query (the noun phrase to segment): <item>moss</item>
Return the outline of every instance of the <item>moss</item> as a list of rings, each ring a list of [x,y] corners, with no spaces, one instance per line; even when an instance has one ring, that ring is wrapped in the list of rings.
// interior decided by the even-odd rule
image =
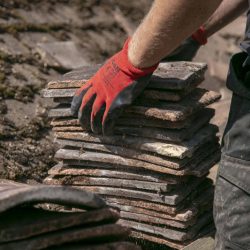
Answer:
[[[0,52],[0,59],[5,60],[3,61],[7,61],[9,59],[9,55],[1,51]]]
[[[5,102],[4,101],[0,101],[0,113],[1,115],[6,114],[7,114],[8,108]]]
[[[16,34],[20,31],[34,31],[49,32],[53,30],[59,30],[63,28],[65,29],[67,25],[63,25],[51,24],[53,25],[47,24],[34,24],[23,22],[22,23],[7,25],[0,25],[0,31],[9,33],[14,34]]]
[[[6,76],[4,72],[0,72],[0,83],[4,82],[5,78],[6,78]]]
[[[20,86],[10,86],[6,84],[2,83],[0,83],[0,97],[7,99],[9,98],[13,99],[13,98],[20,101],[27,102],[32,101],[36,93],[37,94],[38,94],[40,90],[39,86],[30,85]]]
[[[1,84],[0,82],[0,96],[3,98],[14,98],[15,94],[15,89],[11,87],[4,84]]]

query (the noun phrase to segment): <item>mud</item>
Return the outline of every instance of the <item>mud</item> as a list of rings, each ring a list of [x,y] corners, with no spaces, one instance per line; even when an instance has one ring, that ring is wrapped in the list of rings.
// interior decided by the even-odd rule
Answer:
[[[0,163],[1,166],[0,177],[14,180],[18,180],[24,182],[28,181],[32,179],[40,183],[46,175],[48,169],[54,165],[55,161],[53,158],[55,151],[55,146],[52,141],[52,139],[48,132],[49,127],[48,124],[48,120],[46,116],[38,115],[25,125],[17,128],[12,121],[3,117],[0,122],[0,156],[1,154]]]

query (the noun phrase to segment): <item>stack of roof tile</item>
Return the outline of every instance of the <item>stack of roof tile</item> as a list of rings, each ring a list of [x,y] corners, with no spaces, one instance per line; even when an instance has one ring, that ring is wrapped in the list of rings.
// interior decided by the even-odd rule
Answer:
[[[122,241],[129,233],[128,229],[115,223],[119,217],[119,211],[107,207],[104,201],[98,196],[90,192],[75,189],[68,187],[63,187],[43,185],[28,185],[0,179],[0,219],[1,223],[0,228],[0,250],[10,250],[23,249],[27,250],[44,249],[89,249],[93,250],[104,249],[122,249],[120,250],[132,249],[139,250],[140,248],[131,243]],[[64,208],[50,204],[55,204],[66,205],[68,210],[62,210]]]
[[[170,246],[179,249],[188,244],[201,234],[211,230],[213,189],[212,184],[206,176],[213,165],[218,161],[220,156],[218,140],[216,136],[217,127],[208,123],[214,115],[214,110],[206,107],[220,99],[220,94],[196,87],[204,80],[206,65],[202,63],[175,62],[177,63],[161,63],[146,89],[132,106],[128,107],[117,122],[113,136],[96,135],[81,128],[76,117],[72,117],[70,111],[70,103],[77,88],[86,82],[100,66],[85,67],[80,70],[71,72],[65,75],[62,80],[50,82],[43,93],[44,97],[53,98],[55,102],[60,103],[48,114],[53,118],[52,124],[56,140],[60,147],[55,156],[60,162],[49,171],[49,175],[44,181],[48,184],[60,184],[73,186],[100,194],[112,207],[118,207],[121,211],[121,218],[118,223],[132,228],[132,237]]]

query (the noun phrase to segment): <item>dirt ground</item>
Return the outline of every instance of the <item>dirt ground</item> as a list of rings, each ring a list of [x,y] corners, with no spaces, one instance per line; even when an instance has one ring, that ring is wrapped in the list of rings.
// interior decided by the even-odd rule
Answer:
[[[56,147],[53,143],[53,137],[50,131],[49,120],[47,116],[48,109],[54,104],[40,97],[40,92],[49,80],[58,78],[64,73],[85,64],[102,62],[111,55],[120,49],[125,39],[138,24],[149,8],[152,1],[146,0],[128,1],[109,0],[105,1],[91,0],[82,1],[78,0],[69,1],[65,0],[57,1],[42,1],[17,0],[13,1],[1,1],[0,6],[0,141],[0,177],[26,182],[41,182],[46,175],[48,169],[55,164],[54,155]],[[243,36],[245,17],[241,16],[238,20],[209,39],[209,44],[200,50],[195,60],[209,63],[209,68],[204,86],[210,89],[215,89],[221,92],[223,96],[221,103],[216,106],[217,114],[215,121],[220,127],[222,132],[227,116],[227,112],[230,101],[230,93],[225,88],[225,79],[230,56],[238,50],[238,45]]]

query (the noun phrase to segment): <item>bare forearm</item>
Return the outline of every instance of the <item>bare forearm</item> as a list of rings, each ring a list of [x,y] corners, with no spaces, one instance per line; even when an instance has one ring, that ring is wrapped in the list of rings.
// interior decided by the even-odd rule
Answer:
[[[247,10],[248,6],[248,0],[223,0],[219,7],[218,8],[214,13],[208,20],[204,25],[206,32],[207,37],[211,36],[212,35],[225,26],[231,22]]]
[[[134,34],[131,40],[128,53],[129,59],[134,66],[141,68],[149,67],[155,64],[172,51],[186,38],[191,34],[201,25],[207,20],[218,7],[222,0],[211,0],[207,1],[201,0],[155,0],[155,1],[148,14],[143,21]]]

